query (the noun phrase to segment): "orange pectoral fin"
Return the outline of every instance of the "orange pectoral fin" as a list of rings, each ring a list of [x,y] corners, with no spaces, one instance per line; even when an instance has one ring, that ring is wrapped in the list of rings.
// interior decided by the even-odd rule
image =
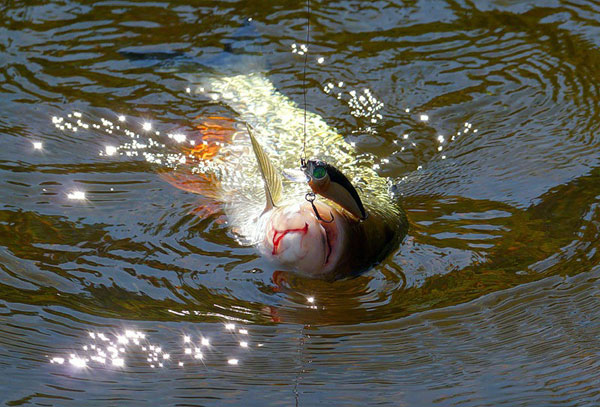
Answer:
[[[161,178],[176,187],[185,191],[202,195],[206,197],[218,200],[219,182],[218,178],[211,172],[198,172],[196,168],[200,162],[211,160],[216,156],[223,145],[231,143],[234,136],[237,132],[234,120],[229,118],[217,116],[211,116],[203,119],[201,123],[196,126],[199,131],[189,138],[193,146],[183,147],[182,151],[185,155],[186,159],[186,163],[178,165],[174,170],[166,172],[160,174]]]
[[[200,160],[209,160],[216,156],[219,151],[221,146],[226,143],[231,143],[233,137],[237,131],[234,119],[217,116],[210,116],[202,121],[197,127],[199,131],[198,136],[198,140],[195,140],[195,146],[186,150],[186,153]]]

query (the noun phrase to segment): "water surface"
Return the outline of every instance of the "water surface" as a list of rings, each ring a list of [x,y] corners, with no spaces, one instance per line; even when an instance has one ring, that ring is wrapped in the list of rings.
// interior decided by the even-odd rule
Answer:
[[[7,405],[298,405],[330,405],[590,406],[599,404],[600,294],[600,154],[600,4],[596,1],[548,1],[542,6],[526,1],[443,1],[313,2],[307,85],[308,106],[376,162],[377,173],[388,178],[412,221],[409,235],[387,260],[360,277],[329,283],[290,276],[284,288],[272,283],[273,270],[252,248],[239,245],[220,212],[198,216],[199,197],[174,188],[159,177],[159,168],[140,157],[101,155],[107,146],[126,143],[121,132],[108,133],[105,127],[60,131],[52,117],[96,123],[125,116],[127,128],[140,133],[145,121],[164,133],[174,128],[192,131],[200,118],[217,115],[235,118],[237,113],[227,105],[185,91],[190,83],[171,71],[132,62],[119,53],[122,49],[168,50],[208,59],[219,55],[238,27],[251,17],[261,38],[267,76],[286,97],[302,102],[302,56],[292,50],[305,39],[305,6],[280,2],[250,2],[8,1],[0,5],[0,400]],[[365,89],[384,105],[370,115],[355,108],[351,91],[364,94]],[[86,200],[68,199],[72,191],[85,191]]]

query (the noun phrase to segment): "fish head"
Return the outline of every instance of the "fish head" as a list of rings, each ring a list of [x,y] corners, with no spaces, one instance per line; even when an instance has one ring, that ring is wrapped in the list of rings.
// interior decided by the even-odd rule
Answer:
[[[307,276],[316,277],[327,275],[335,269],[343,255],[343,250],[346,233],[347,221],[336,209],[322,202],[314,202],[322,220],[318,219],[312,206],[308,201],[298,204],[286,205],[275,208],[264,215],[269,217],[265,224],[264,237],[259,247],[262,254],[275,262],[288,267]],[[329,222],[332,216],[334,221]]]

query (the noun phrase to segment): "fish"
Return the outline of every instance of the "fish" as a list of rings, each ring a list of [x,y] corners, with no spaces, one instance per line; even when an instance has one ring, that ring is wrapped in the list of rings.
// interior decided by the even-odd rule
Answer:
[[[190,64],[191,58],[177,54],[176,58],[185,62],[187,72],[175,71],[177,76],[186,80],[190,93],[228,108],[229,116],[209,116],[202,119],[197,132],[188,138],[192,146],[184,147],[180,157],[172,159],[175,164],[170,170],[162,173],[163,178],[175,187],[201,195],[218,203],[225,213],[228,224],[239,244],[256,246],[260,255],[279,268],[313,278],[332,280],[358,275],[385,259],[400,243],[408,231],[408,219],[397,198],[391,194],[387,180],[373,170],[373,157],[360,153],[319,115],[301,108],[293,101],[275,88],[258,63],[248,64],[248,53],[241,53],[245,61],[226,72],[201,62]],[[169,58],[161,54],[153,53],[151,57],[162,61]],[[235,55],[229,46],[227,60],[230,65]],[[299,159],[305,146],[308,160]],[[134,51],[127,51],[129,58]]]

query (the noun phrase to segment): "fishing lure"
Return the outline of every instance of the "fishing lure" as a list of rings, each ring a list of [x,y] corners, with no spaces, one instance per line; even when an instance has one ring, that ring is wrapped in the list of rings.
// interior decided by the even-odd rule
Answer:
[[[368,215],[363,205],[358,193],[352,184],[338,169],[323,161],[319,160],[307,160],[301,159],[301,169],[308,178],[308,183],[313,193],[307,194],[306,199],[312,204],[318,219],[322,221],[314,205],[314,194],[320,195],[338,204],[339,205],[359,220],[365,220]],[[333,215],[331,221],[333,221]]]

